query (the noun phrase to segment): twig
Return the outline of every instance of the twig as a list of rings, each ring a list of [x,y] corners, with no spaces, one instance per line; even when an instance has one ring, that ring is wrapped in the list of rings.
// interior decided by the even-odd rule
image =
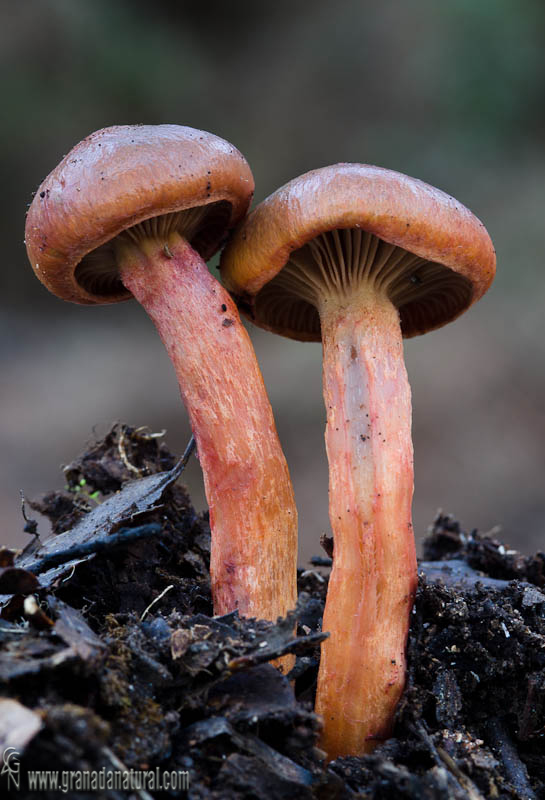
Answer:
[[[22,515],[25,522],[24,532],[28,533],[37,538],[39,537],[37,529],[37,521],[33,519],[28,519],[26,512],[26,502],[23,490],[20,490],[21,501]]]
[[[478,790],[473,782],[458,766],[452,757],[441,747],[437,747],[436,750],[439,756],[449,771],[457,780],[459,784],[466,792],[470,800],[484,800],[483,796]]]
[[[334,561],[330,558],[318,556],[314,556],[310,558],[310,563],[312,566],[323,567],[331,567],[333,562]]]
[[[305,570],[300,576],[301,578],[305,578],[309,576],[313,576],[314,577],[321,583],[325,583],[325,578],[319,573],[313,570]]]
[[[161,525],[157,523],[150,523],[134,528],[123,528],[116,533],[68,548],[50,553],[32,565],[32,572],[36,574],[72,560],[127,544],[136,540],[153,536],[161,532]]]
[[[125,448],[125,429],[123,425],[119,438],[118,445],[118,451],[121,459],[126,468],[131,472],[135,473],[140,477],[142,471],[132,464],[130,462],[127,455]]]
[[[115,768],[122,772],[129,773],[129,770],[125,764],[107,747],[103,745],[102,750],[103,753]],[[153,797],[146,791],[142,789],[134,789],[137,796],[142,800],[153,800]]]
[[[166,433],[166,428],[158,432],[153,432],[149,430],[148,426],[140,426],[134,430],[134,434],[140,438],[146,440],[150,440],[164,437]]]
[[[417,721],[412,727],[428,747],[435,762],[439,766],[446,767],[451,780],[464,792],[470,800],[484,800],[484,798],[470,778],[460,769],[452,757],[442,748],[435,745],[432,738],[421,721]]]
[[[142,614],[139,621],[143,621],[153,606],[161,600],[168,592],[174,588],[173,583],[164,589],[147,607]]]
[[[245,655],[235,657],[228,662],[227,666],[229,670],[234,671],[247,668],[279,658],[289,653],[297,653],[308,648],[309,644],[315,644],[320,643],[329,637],[329,632],[317,632],[305,636],[295,637],[286,643],[279,646],[270,647],[263,641],[259,645],[262,649],[253,651]]]
[[[181,475],[185,468],[190,458],[196,447],[195,437],[192,435],[180,460],[176,466],[173,469],[171,474],[174,475],[174,479],[177,479]]]
[[[527,769],[521,759],[504,723],[501,719],[494,717],[489,720],[487,727],[488,737],[493,748],[501,759],[501,763],[507,776],[519,798],[526,800],[535,800],[536,796],[531,787],[528,777]]]

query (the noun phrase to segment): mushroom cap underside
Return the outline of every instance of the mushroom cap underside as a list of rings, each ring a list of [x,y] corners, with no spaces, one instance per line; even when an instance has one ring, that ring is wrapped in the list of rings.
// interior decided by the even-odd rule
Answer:
[[[379,241],[374,245],[391,272],[392,258],[407,266],[405,275],[398,278],[393,300],[398,307],[404,336],[413,336],[441,326],[457,317],[486,292],[495,276],[495,251],[485,227],[467,208],[445,193],[418,180],[390,170],[362,164],[338,164],[309,172],[287,183],[258,205],[237,229],[222,255],[221,272],[225,285],[240,301],[241,310],[259,326],[299,340],[320,340],[319,312],[309,299],[294,294],[285,277],[286,264],[293,273],[296,265],[309,260],[309,251],[321,238],[335,236],[353,252],[353,246],[342,231],[354,231]],[[384,254],[385,246],[390,254],[396,248],[415,259],[414,265],[397,251],[388,260]],[[411,291],[403,292],[402,277]],[[332,242],[330,249],[339,248],[338,242]]]

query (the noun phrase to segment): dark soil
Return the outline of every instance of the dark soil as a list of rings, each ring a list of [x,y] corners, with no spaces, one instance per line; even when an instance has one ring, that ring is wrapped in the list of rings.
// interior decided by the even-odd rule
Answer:
[[[327,558],[316,559],[322,568],[300,571],[296,636],[293,618],[276,624],[240,618],[235,614],[213,619],[208,568],[210,535],[206,515],[197,515],[174,470],[175,458],[146,431],[118,426],[65,469],[66,491],[47,494],[30,505],[50,518],[55,536],[44,546],[31,537],[35,529],[27,503],[26,528],[33,541],[21,556],[0,550],[0,590],[3,608],[0,624],[0,751],[12,745],[21,756],[21,798],[36,796],[26,788],[27,769],[68,770],[156,769],[188,771],[190,789],[171,794],[157,790],[45,793],[39,796],[111,797],[270,798],[356,798],[469,798],[545,798],[545,554],[527,558],[479,532],[465,533],[452,518],[439,516],[427,537],[410,633],[408,682],[392,738],[369,756],[341,759],[326,765],[318,745],[320,722],[312,710],[321,638],[320,625],[327,584]],[[297,660],[289,681],[267,662],[286,652],[296,652]]]

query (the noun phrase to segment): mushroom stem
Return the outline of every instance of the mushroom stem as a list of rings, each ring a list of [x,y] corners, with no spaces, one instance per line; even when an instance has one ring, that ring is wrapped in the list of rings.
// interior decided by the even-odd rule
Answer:
[[[144,308],[154,323],[173,363],[196,441],[209,505],[212,536],[211,553],[211,577],[214,612],[219,615],[238,609],[242,615],[274,620],[296,606],[296,542],[297,516],[288,469],[278,438],[270,405],[251,342],[230,296],[210,273],[205,262],[179,233],[171,233],[163,239],[143,238],[137,241],[121,236],[116,241],[116,255],[122,282]]]
[[[324,396],[327,412],[326,444],[329,463],[330,520],[334,535],[334,557],[322,627],[332,635],[323,643],[315,708],[324,718],[322,746],[329,758],[372,752],[375,746],[390,735],[395,710],[404,687],[406,662],[405,651],[411,610],[416,587],[416,559],[411,517],[413,485],[410,390],[403,358],[402,338],[397,310],[384,295],[365,285],[350,298],[327,295],[319,304],[324,356],[323,366]]]

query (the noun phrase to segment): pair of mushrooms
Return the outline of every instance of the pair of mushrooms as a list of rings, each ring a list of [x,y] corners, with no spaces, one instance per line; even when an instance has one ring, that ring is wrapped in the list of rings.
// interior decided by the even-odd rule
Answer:
[[[330,518],[334,536],[334,557],[322,627],[332,635],[322,645],[316,707],[324,719],[322,745],[329,757],[368,752],[389,735],[405,679],[405,649],[416,584],[416,560],[411,518],[413,475],[410,391],[403,360],[402,336],[414,336],[443,325],[459,316],[489,288],[495,273],[495,253],[484,226],[454,199],[419,181],[388,170],[358,164],[341,164],[309,172],[279,189],[244,219],[255,188],[251,172],[240,152],[219,137],[183,126],[117,126],[96,132],[77,145],[41,185],[27,214],[26,241],[29,258],[39,279],[57,296],[82,304],[110,303],[135,297],[151,316],[173,363],[196,440],[205,482],[212,531],[211,578],[215,614],[231,612],[273,620],[296,606],[297,515],[290,478],[257,362],[236,306],[257,325],[297,340],[323,341],[324,394],[327,413],[326,443],[330,469]],[[221,255],[221,277],[229,293],[210,274],[205,263],[234,227],[236,231]]]

